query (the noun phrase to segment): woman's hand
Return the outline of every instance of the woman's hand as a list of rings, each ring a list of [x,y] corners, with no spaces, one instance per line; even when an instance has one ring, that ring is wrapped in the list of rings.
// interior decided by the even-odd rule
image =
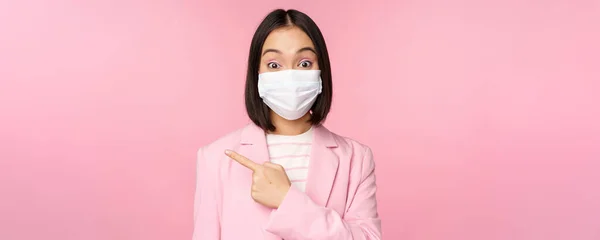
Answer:
[[[226,155],[247,168],[253,171],[253,177],[251,189],[251,197],[257,202],[267,207],[274,208],[278,208],[285,197],[291,185],[290,181],[286,173],[284,168],[280,165],[267,162],[261,165],[233,151],[228,150],[224,151]]]

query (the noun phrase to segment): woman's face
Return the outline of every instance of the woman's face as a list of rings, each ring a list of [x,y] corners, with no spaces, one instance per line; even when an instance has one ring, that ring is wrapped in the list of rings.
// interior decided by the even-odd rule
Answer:
[[[308,35],[299,28],[294,26],[277,29],[271,32],[266,39],[262,49],[259,73],[270,72],[293,69],[304,70],[319,70],[316,52],[314,45]]]

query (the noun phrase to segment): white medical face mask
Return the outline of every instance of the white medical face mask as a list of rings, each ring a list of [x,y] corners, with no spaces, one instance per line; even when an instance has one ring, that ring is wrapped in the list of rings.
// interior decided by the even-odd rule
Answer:
[[[289,120],[295,120],[305,115],[311,108],[317,97],[322,92],[322,81],[320,77],[320,70],[283,70],[275,72],[268,72],[259,74],[258,87],[259,95],[267,106],[277,114],[282,117]]]

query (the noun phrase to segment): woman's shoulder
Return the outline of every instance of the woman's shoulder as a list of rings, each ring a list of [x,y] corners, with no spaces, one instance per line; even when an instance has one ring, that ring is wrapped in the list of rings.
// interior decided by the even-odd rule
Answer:
[[[330,132],[334,139],[337,144],[337,148],[349,155],[353,156],[353,158],[366,159],[369,161],[372,160],[372,152],[370,147],[366,144],[360,141],[350,137],[342,135],[332,132]]]
[[[336,140],[337,143],[342,147],[349,147],[360,150],[365,150],[369,148],[369,146],[353,138],[335,133],[332,132],[332,134]]]
[[[348,165],[353,172],[360,173],[361,178],[365,176],[369,176],[373,172],[375,168],[375,163],[373,155],[371,148],[367,145],[355,139],[345,136],[337,134],[332,132],[331,134],[335,140],[337,144],[336,151],[338,151],[338,156],[345,156],[339,158],[341,164]]]

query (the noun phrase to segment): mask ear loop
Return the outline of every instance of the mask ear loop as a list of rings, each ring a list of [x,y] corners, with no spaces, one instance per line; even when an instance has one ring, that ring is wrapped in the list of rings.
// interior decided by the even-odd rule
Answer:
[[[323,93],[322,92],[323,84],[322,85],[323,80],[322,82],[322,78],[323,77],[319,76],[319,84],[320,82],[319,87],[318,95],[319,94]]]

